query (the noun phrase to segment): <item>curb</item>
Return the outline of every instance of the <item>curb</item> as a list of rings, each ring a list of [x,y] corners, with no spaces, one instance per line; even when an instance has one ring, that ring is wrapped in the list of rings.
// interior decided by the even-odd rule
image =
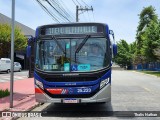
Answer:
[[[155,77],[155,78],[159,78],[160,80],[160,77],[153,75],[149,74],[136,71],[131,71],[133,72],[145,75]]]

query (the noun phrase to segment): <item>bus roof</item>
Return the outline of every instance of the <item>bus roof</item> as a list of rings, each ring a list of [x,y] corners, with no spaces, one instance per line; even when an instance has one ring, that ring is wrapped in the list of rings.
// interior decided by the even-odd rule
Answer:
[[[93,25],[93,24],[97,25],[95,24],[99,25],[103,25],[108,27],[108,24],[103,23],[89,22],[77,22],[79,23],[74,22],[72,23],[60,23],[56,24],[58,23],[54,24],[49,24],[36,27],[38,28],[45,27],[49,26],[47,27],[52,26],[56,26],[54,27],[59,26],[70,26],[83,25]]]

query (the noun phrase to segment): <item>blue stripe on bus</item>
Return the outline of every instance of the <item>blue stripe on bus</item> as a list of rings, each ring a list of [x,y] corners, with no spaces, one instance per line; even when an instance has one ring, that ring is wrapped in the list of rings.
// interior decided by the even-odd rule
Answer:
[[[60,93],[57,94],[89,94],[95,91],[99,86],[99,84],[97,84],[93,86],[79,87],[53,87],[55,88],[51,87],[46,87],[46,89],[57,90],[55,89],[60,90]]]
[[[100,79],[99,79],[95,81],[79,82],[49,82],[45,81],[44,83],[45,85],[54,86],[85,86],[94,85],[99,83]]]
[[[52,87],[57,86],[55,87],[60,86],[86,86],[93,85],[97,84],[101,82],[101,80],[107,79],[109,76],[111,79],[111,71],[110,69],[107,73],[100,78],[96,80],[92,81],[78,82],[50,82],[46,81],[39,76],[34,72],[34,75],[35,79],[39,80],[40,81],[44,84],[44,87],[47,86],[45,87],[50,86],[54,86]]]
[[[111,70],[109,70],[106,74],[101,77],[102,80],[107,79],[109,77],[111,77]]]

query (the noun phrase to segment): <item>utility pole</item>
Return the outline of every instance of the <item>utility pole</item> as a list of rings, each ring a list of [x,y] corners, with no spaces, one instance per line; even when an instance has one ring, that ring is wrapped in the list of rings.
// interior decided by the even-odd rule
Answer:
[[[10,82],[10,108],[13,108],[13,89],[14,75],[14,71],[13,73],[14,69],[14,29],[15,15],[15,0],[12,0],[12,24],[11,39],[11,67]]]
[[[79,22],[79,17],[78,19],[79,11],[84,11],[82,13],[86,11],[90,11],[89,10],[93,11],[93,7],[92,6],[89,8],[85,6],[85,8],[81,7],[80,8],[77,4],[76,9],[76,22]]]

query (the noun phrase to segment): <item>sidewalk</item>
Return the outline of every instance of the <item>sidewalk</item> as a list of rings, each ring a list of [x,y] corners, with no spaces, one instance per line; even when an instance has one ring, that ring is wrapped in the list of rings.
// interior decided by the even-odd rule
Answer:
[[[10,106],[10,96],[4,97],[5,98],[0,98],[0,111],[25,111],[29,110],[35,106],[39,104],[35,101],[35,97],[34,82],[33,78],[27,78],[29,79],[19,80],[14,81],[14,88],[13,93],[14,91],[13,98],[13,107],[11,110],[9,106]],[[4,89],[4,90],[8,88],[9,91],[10,89],[10,82],[3,82],[5,83],[0,83],[0,89]]]

